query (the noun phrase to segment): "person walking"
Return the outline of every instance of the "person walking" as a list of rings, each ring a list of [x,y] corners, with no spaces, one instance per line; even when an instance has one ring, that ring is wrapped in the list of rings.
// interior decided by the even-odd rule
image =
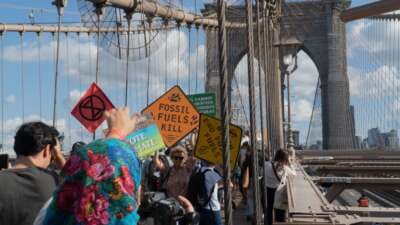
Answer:
[[[265,174],[267,190],[267,213],[266,217],[268,225],[273,225],[273,216],[276,222],[284,222],[286,217],[286,212],[283,205],[284,198],[286,187],[287,178],[291,175],[295,175],[295,171],[290,168],[289,155],[287,151],[280,148],[275,154],[274,160],[265,162]]]

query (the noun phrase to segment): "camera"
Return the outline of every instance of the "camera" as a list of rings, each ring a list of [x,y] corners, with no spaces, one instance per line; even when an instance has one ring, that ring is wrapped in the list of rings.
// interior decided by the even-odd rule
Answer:
[[[163,192],[145,192],[143,198],[139,211],[141,218],[152,217],[154,220],[154,225],[175,225],[178,221],[184,217],[185,211],[178,201],[174,198],[167,198]]]

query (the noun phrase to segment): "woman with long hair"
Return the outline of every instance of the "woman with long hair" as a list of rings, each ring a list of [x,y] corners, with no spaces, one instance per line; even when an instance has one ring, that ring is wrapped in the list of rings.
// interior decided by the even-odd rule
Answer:
[[[287,151],[280,148],[275,154],[274,160],[265,162],[265,172],[267,191],[267,225],[273,225],[273,216],[277,222],[284,222],[286,215],[286,211],[276,207],[275,206],[276,203],[275,198],[278,193],[280,195],[286,187],[287,176],[294,175],[294,171],[290,168],[289,155]]]

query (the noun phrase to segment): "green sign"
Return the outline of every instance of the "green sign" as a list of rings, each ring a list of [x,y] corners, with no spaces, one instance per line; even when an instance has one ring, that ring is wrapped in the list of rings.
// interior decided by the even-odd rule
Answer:
[[[215,93],[200,93],[202,94],[198,94],[188,95],[189,100],[190,100],[200,113],[215,117],[216,115],[216,100]]]
[[[134,132],[130,134],[126,137],[126,139],[129,143],[133,145],[138,154],[139,158],[144,158],[152,155],[157,151],[166,147],[161,136],[159,132],[158,128],[156,124],[150,124],[149,126],[145,127]]]

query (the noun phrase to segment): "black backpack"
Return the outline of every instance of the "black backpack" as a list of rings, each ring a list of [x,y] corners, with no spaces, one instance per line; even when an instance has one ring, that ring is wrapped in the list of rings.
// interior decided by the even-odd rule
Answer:
[[[195,170],[192,174],[189,181],[187,193],[188,200],[191,202],[195,209],[200,209],[207,205],[210,201],[213,193],[214,189],[214,187],[210,193],[207,193],[207,192],[205,184],[205,175],[207,172],[211,172],[214,170],[210,169],[206,169],[202,171],[199,167],[199,169]]]

